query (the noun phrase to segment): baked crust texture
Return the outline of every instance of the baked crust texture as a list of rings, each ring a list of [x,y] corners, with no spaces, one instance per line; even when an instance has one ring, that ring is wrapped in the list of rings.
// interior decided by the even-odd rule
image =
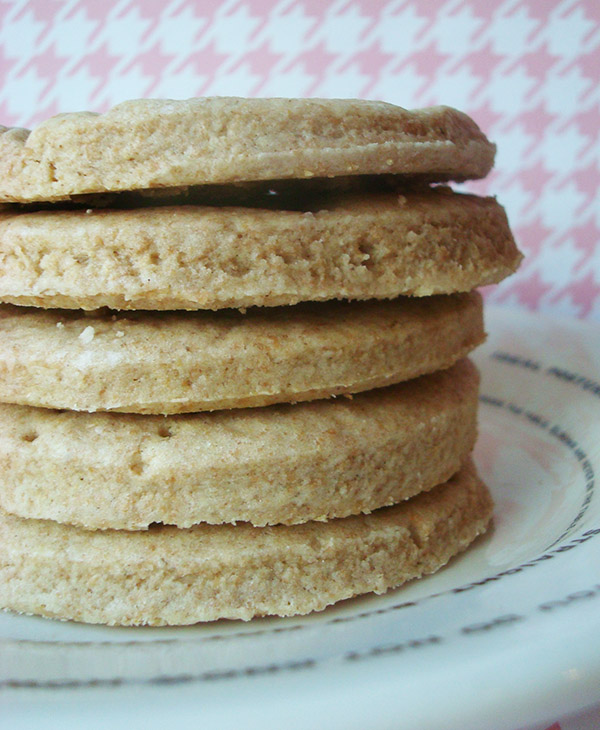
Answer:
[[[271,614],[286,616],[322,610],[330,604],[366,592],[382,593],[411,579],[438,570],[486,529],[491,517],[492,501],[470,462],[444,485],[393,507],[384,508],[370,515],[354,516],[322,523],[259,528],[248,525],[200,525],[187,530],[161,526],[146,532],[92,532],[47,521],[27,520],[0,513],[0,605],[15,611],[110,625],[177,625],[224,618],[244,619]]]
[[[327,302],[269,309],[253,308],[243,315],[236,310],[166,313],[138,312],[85,315],[81,312],[0,306],[0,402],[79,411],[115,411],[139,413],[170,414],[313,400],[388,385],[451,366],[484,340],[483,305],[478,292],[458,295],[363,302]]]
[[[143,529],[158,522],[187,527],[199,522],[217,523],[246,521],[258,525],[324,520],[369,511],[404,500],[449,478],[471,452],[476,438],[478,377],[475,366],[465,360],[446,370],[388,388],[369,391],[353,397],[291,405],[166,417],[62,412],[18,406],[0,406],[0,467],[3,473],[0,507],[28,518],[49,519],[94,528]]]
[[[248,99],[219,97],[178,101],[150,99],[127,101],[100,115],[87,112],[63,114],[48,119],[33,130],[0,127],[0,200],[6,202],[53,201],[80,194],[265,179],[321,177],[378,173],[424,174],[438,181],[485,177],[493,165],[495,149],[470,117],[448,106],[409,111],[387,103],[359,100],[287,99]]]
[[[454,193],[445,188],[432,188],[424,192],[328,196],[325,209],[310,212],[233,207],[167,206],[128,210],[44,211],[29,213],[0,213],[0,302],[49,308],[187,310],[289,305],[300,302],[339,299],[384,299],[405,295],[424,296],[469,291],[477,287],[498,282],[517,269],[522,257],[512,237],[504,210],[494,199]]]

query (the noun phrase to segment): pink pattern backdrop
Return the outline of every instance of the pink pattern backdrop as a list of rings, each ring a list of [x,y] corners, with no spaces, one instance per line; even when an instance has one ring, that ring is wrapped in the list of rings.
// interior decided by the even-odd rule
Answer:
[[[226,0],[222,2],[195,0],[0,0],[0,124],[30,126],[54,113],[87,109],[102,111],[124,99],[151,96],[177,98],[204,95],[360,97],[381,99],[409,107],[445,103],[467,110],[499,147],[496,168],[488,180],[466,186],[476,191],[496,194],[507,210],[526,259],[518,275],[487,292],[488,300],[552,313],[600,319],[600,3],[595,0],[418,0]]]

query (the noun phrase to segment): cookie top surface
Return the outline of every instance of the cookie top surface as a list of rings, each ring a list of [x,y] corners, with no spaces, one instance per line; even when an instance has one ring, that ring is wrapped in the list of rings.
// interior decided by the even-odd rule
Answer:
[[[21,202],[61,200],[73,195],[111,191],[265,179],[326,177],[342,175],[393,173],[423,176],[438,181],[485,177],[493,165],[495,148],[467,115],[446,106],[411,111],[383,102],[356,100],[290,99],[256,99],[213,97],[179,101],[143,99],[125,102],[102,115],[86,112],[57,115],[32,130],[0,127],[0,200]]]
[[[97,528],[139,529],[158,522],[186,527],[199,522],[213,523],[247,521],[257,525],[305,522],[373,510],[431,488],[453,474],[474,447],[479,376],[473,364],[463,360],[451,368],[384,389],[376,389],[347,398],[280,406],[168,417],[75,413],[17,406],[0,406],[0,465],[5,477],[0,493],[0,506],[23,516],[45,518]]]
[[[315,210],[297,211],[246,207],[186,206],[162,206],[124,210],[102,209],[0,213],[0,301],[21,305],[91,309],[106,306],[115,309],[216,309],[236,307],[289,305],[308,300],[391,298],[401,295],[425,296],[465,291],[499,281],[516,269],[521,259],[502,207],[494,199],[454,193],[445,188],[432,188],[404,194],[376,192],[329,194]]]

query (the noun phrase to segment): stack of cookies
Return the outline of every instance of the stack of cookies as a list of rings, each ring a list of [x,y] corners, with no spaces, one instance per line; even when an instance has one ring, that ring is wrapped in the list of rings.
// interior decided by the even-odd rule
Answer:
[[[474,288],[502,280],[521,261],[502,209],[494,200],[453,192],[445,183],[483,177],[492,167],[495,149],[469,117],[448,107],[409,111],[388,104],[362,101],[216,98],[181,101],[142,100],[124,103],[104,115],[68,114],[52,118],[33,131],[0,128],[0,460],[0,606],[16,611],[106,624],[185,624],[222,618],[304,614],[357,594],[385,591],[441,567],[487,528],[492,503],[470,460],[476,434],[478,374],[465,356],[484,339],[481,299]]]

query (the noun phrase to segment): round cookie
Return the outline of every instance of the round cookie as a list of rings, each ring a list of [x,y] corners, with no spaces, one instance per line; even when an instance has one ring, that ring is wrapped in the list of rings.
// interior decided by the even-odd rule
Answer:
[[[484,340],[482,301],[478,292],[458,295],[368,302],[329,302],[268,309],[253,308],[243,315],[235,309],[213,312],[98,314],[86,316],[79,312],[29,309],[0,305],[0,402],[75,410],[168,414],[303,401],[384,386],[451,366]]]
[[[219,97],[190,99],[182,101],[145,99],[124,102],[103,115],[83,112],[57,115],[32,130],[0,127],[0,200],[18,202],[59,200],[77,194],[251,180],[322,177],[355,174],[389,173],[424,174],[437,181],[486,176],[493,164],[495,148],[467,115],[445,106],[411,111],[381,102],[356,100],[289,99],[251,99]]]
[[[484,531],[490,519],[492,507],[490,496],[477,476],[471,463],[447,483],[397,506],[382,509],[370,515],[355,516],[323,523],[258,528],[247,525],[202,525],[186,530],[161,526],[146,532],[92,532],[47,521],[25,520],[0,513],[0,605],[14,611],[109,625],[176,625],[226,618],[247,620],[255,616],[272,614],[286,616],[321,610],[333,603],[366,592],[381,593],[406,581],[437,570]]]
[[[3,473],[0,501],[1,508],[25,517],[48,519],[95,528],[143,529],[155,521],[185,527],[200,522],[216,523],[246,521],[258,525],[321,520],[369,511],[406,499],[451,477],[472,450],[476,435],[478,376],[475,366],[465,360],[446,370],[388,388],[369,391],[352,398],[171,417],[62,412],[18,406],[0,406],[0,467]]]
[[[327,196],[325,209],[312,212],[261,209],[245,207],[166,206],[127,210],[41,211],[30,213],[0,213],[0,301],[43,307],[173,310],[286,305],[316,300],[390,298],[402,295],[426,296],[459,292],[498,282],[517,269],[522,257],[514,242],[503,208],[493,199],[454,193],[445,188],[433,188],[425,192]]]

